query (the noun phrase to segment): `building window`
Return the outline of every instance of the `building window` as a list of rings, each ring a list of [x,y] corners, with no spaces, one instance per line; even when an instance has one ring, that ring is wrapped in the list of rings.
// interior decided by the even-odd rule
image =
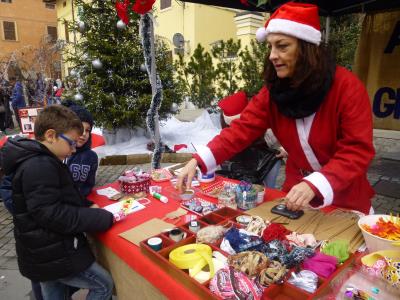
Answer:
[[[12,21],[3,21],[3,27],[4,39],[6,40],[15,41],[17,40],[16,31],[16,23]]]
[[[171,0],[161,0],[160,3],[160,8],[161,10],[164,9],[171,7]]]
[[[2,3],[12,3],[12,0],[1,0]]]
[[[65,41],[67,42],[71,41],[69,39],[69,37],[68,22],[69,21],[65,21],[64,23],[65,35]]]
[[[55,4],[47,3],[45,3],[45,7],[49,9],[55,9]]]
[[[66,7],[66,1],[63,1],[63,7]]]
[[[50,42],[56,42],[58,37],[57,32],[57,27],[53,26],[47,26],[47,33],[50,37]]]

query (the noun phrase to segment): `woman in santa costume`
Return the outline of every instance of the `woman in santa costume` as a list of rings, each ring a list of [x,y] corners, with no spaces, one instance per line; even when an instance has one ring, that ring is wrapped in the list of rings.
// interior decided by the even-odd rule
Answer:
[[[251,101],[238,119],[233,121],[230,127],[225,129],[205,146],[198,150],[194,157],[185,167],[178,180],[178,188],[182,190],[185,176],[189,187],[198,165],[203,173],[215,171],[216,166],[247,147],[270,127],[287,152],[286,180],[282,189],[287,192],[287,207],[292,210],[301,209],[309,205],[318,208],[330,205],[359,211],[367,214],[371,212],[371,199],[374,193],[366,177],[367,169],[375,153],[372,140],[372,116],[369,99],[366,89],[356,76],[342,67],[336,66],[332,57],[321,42],[321,36],[318,9],[315,5],[290,2],[281,6],[269,19],[262,30],[257,32],[258,40],[266,40],[270,49],[265,68],[265,85]]]

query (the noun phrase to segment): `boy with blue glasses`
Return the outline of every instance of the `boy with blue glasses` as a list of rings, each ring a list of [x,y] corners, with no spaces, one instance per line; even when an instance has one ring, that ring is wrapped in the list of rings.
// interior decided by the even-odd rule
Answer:
[[[53,105],[45,108],[39,115],[35,123],[35,133],[36,141],[20,137],[9,139],[1,151],[1,157],[2,167],[6,174],[14,174],[12,181],[12,197],[14,209],[13,221],[19,267],[21,274],[30,279],[41,283],[44,298],[53,300],[62,299],[69,296],[69,287],[90,289],[87,299],[110,299],[112,294],[113,282],[109,273],[97,264],[83,232],[92,232],[105,231],[113,225],[113,215],[103,209],[84,207],[84,202],[79,192],[75,187],[68,168],[62,161],[75,152],[76,142],[82,134],[83,130],[81,121],[74,112],[63,106]]]

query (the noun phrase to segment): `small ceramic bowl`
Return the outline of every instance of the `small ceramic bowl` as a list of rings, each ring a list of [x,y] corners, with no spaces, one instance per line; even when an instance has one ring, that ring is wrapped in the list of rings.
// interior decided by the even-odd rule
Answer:
[[[162,246],[162,239],[158,237],[154,237],[149,239],[148,239],[147,243],[153,250],[157,251],[161,250]]]
[[[182,199],[180,200],[188,201],[186,200],[191,200],[194,196],[195,193],[194,190],[189,189],[187,190],[178,196]]]

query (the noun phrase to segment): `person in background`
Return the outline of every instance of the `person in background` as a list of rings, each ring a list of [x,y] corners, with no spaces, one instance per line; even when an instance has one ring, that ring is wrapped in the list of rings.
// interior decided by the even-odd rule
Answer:
[[[335,61],[325,44],[321,42],[320,24],[317,5],[289,2],[279,7],[271,16],[258,36],[260,41],[266,40],[269,50],[265,60],[265,86],[252,99],[238,119],[233,121],[230,127],[223,130],[203,148],[197,147],[198,151],[180,173],[177,184],[178,189],[183,190],[184,179],[188,176],[186,185],[190,186],[198,164],[204,173],[215,171],[216,166],[248,146],[270,127],[288,154],[285,182],[282,189],[287,192],[286,205],[289,210],[298,210],[310,206],[320,208],[331,205],[342,208],[359,211],[365,214],[372,213],[371,200],[374,192],[366,177],[369,165],[375,154],[372,136],[372,114],[368,94],[363,84],[354,74],[342,67],[336,66]]]
[[[113,214],[103,209],[84,207],[82,196],[75,187],[69,171],[62,161],[74,152],[77,141],[83,132],[83,127],[81,122],[74,112],[61,105],[52,105],[43,109],[36,120],[35,125],[35,140],[19,137],[9,139],[1,150],[0,160],[2,168],[6,176],[13,174],[12,185],[12,193],[14,232],[19,269],[22,275],[35,282],[40,281],[44,300],[65,300],[70,296],[70,287],[89,289],[87,299],[109,300],[112,295],[113,281],[109,273],[96,262],[84,233],[89,232],[96,232],[108,230],[113,225]]]
[[[56,103],[59,104],[61,103],[61,98],[63,93],[65,89],[65,87],[64,83],[61,83],[61,87],[57,89],[54,96],[55,98]]]
[[[45,82],[41,73],[38,72],[36,75],[35,94],[35,100],[36,104],[41,105],[43,105],[45,96],[45,91],[46,87]]]
[[[73,111],[81,120],[83,127],[83,134],[77,139],[76,151],[71,156],[67,158],[66,162],[76,186],[84,197],[87,197],[93,188],[95,184],[96,173],[98,166],[98,156],[91,148],[91,133],[93,126],[93,117],[87,109],[78,105],[72,101],[65,101],[63,104]]]
[[[12,106],[18,126],[21,126],[20,122],[20,118],[18,113],[18,109],[22,108],[27,106],[26,105],[23,90],[23,86],[21,81],[20,80],[16,80],[16,78],[11,78],[10,80],[11,84],[15,84],[13,86],[11,98],[11,102]]]
[[[281,161],[282,154],[270,146],[274,146],[276,142],[272,132],[268,134],[270,145],[269,145],[262,135],[248,147],[244,149],[233,157],[221,164],[221,170],[215,173],[231,178],[239,180],[244,180],[256,184],[263,184],[267,187],[274,188],[276,184],[276,179],[278,175]],[[249,103],[246,93],[241,91],[219,100],[218,106],[221,110],[220,121],[222,129],[229,127],[232,121],[239,118],[241,113]],[[269,163],[261,164],[268,157]]]
[[[7,108],[9,100],[6,90],[6,88],[0,81],[0,131],[4,133],[5,133],[7,126],[6,127],[7,113]]]

